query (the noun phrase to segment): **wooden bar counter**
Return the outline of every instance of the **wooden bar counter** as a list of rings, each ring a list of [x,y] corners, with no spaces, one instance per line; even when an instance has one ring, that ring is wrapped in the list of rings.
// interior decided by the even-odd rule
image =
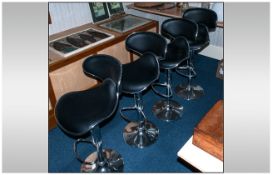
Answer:
[[[125,14],[117,16],[109,20],[94,24],[90,23],[49,36],[49,42],[66,36],[74,33],[92,28],[97,30],[101,32],[105,32],[114,35],[114,38],[92,47],[84,50],[78,53],[73,54],[72,56],[64,57],[49,49],[49,74],[48,78],[49,90],[49,129],[54,128],[56,125],[54,114],[54,108],[58,99],[67,92],[84,90],[96,85],[98,82],[94,79],[88,77],[83,73],[82,66],[83,61],[88,57],[92,55],[99,54],[107,54],[119,59],[120,62],[124,64],[132,61],[136,57],[126,51],[125,44],[125,40],[128,35],[134,32],[141,31],[147,31],[158,32],[158,22],[153,20],[147,19],[150,21],[145,24],[135,28],[129,31],[124,33],[120,33],[105,29],[99,26],[99,25],[114,19],[124,16]]]
[[[151,7],[145,7],[147,8],[136,6],[134,2],[133,4],[129,4],[127,7],[128,9],[132,9],[140,11],[147,13],[169,17],[176,18],[182,18],[184,11],[185,10],[181,7],[179,7],[172,4],[174,3],[161,3],[164,5]],[[217,27],[223,28],[224,25],[222,20],[217,22]]]

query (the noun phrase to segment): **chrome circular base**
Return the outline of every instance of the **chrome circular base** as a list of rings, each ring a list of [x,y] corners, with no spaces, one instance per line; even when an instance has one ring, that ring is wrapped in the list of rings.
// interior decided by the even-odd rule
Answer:
[[[88,156],[84,161],[89,163],[83,163],[81,166],[80,171],[85,173],[100,172],[98,173],[115,172],[123,172],[123,170],[124,164],[123,159],[119,153],[113,150],[109,149],[103,149],[103,155],[105,160],[103,163],[99,163],[98,160],[97,156],[97,152],[94,152]]]
[[[180,96],[185,99],[188,100],[196,99],[204,95],[204,91],[202,87],[198,85],[188,85],[180,84],[182,85],[178,85],[175,89],[176,94],[179,96]]]
[[[154,124],[149,121],[145,121],[144,125],[141,129],[139,126],[140,123],[138,122],[132,122],[128,123],[126,127],[124,128],[123,135],[125,141],[128,145],[133,146],[140,148],[143,148],[148,146],[154,143],[157,139],[159,132],[159,131]]]
[[[182,106],[177,102],[173,100],[169,100],[169,103],[168,100],[161,100],[154,104],[154,105],[152,109],[153,113],[156,117],[160,119],[168,122],[171,121],[177,120],[182,117],[183,111],[183,106]]]

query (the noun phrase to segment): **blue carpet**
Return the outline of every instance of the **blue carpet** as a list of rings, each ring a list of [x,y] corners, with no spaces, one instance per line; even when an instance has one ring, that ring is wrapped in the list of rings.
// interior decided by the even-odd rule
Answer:
[[[143,149],[132,148],[123,142],[122,132],[127,123],[120,117],[119,110],[121,107],[133,105],[133,98],[126,96],[121,96],[118,110],[114,116],[101,127],[102,140],[105,148],[111,148],[119,152],[124,159],[125,165],[124,172],[180,172],[185,173],[193,171],[187,166],[178,161],[177,153],[179,150],[193,134],[193,129],[198,123],[209,109],[220,99],[223,99],[223,81],[215,77],[216,73],[218,61],[214,59],[200,55],[195,55],[193,60],[197,74],[197,77],[193,79],[193,83],[196,83],[204,87],[205,95],[199,99],[190,101],[183,100],[174,93],[173,99],[177,101],[184,106],[184,112],[182,118],[178,121],[167,123],[156,118],[151,111],[153,104],[162,97],[155,95],[151,88],[147,90],[143,97],[144,103],[144,111],[148,119],[154,123],[160,129],[159,138],[155,144]],[[74,139],[67,136],[60,129],[56,128],[49,132],[49,155],[48,172],[79,172],[80,164],[75,157],[72,148]],[[85,157],[90,153],[96,150],[88,145],[83,145],[79,147],[81,156]],[[185,78],[174,73],[172,73],[173,81],[173,89],[182,82],[186,82]],[[161,73],[161,78],[165,78],[165,74]]]

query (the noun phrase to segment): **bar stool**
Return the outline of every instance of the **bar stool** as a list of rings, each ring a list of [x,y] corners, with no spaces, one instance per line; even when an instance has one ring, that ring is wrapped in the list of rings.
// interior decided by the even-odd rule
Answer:
[[[176,72],[181,75],[186,77],[187,79],[187,83],[185,84],[183,83],[175,88],[175,92],[180,96],[187,100],[195,99],[200,97],[204,95],[204,91],[202,87],[198,85],[192,84],[192,78],[196,76],[196,72],[194,71],[194,67],[192,63],[192,57],[195,50],[199,50],[203,49],[208,42],[208,38],[197,37],[197,33],[200,32],[197,24],[191,21],[186,19],[173,18],[171,19],[165,20],[162,25],[161,30],[162,35],[171,40],[176,39],[174,38],[182,36],[186,38],[189,44],[190,48],[189,55],[189,59],[187,60],[185,65],[181,64],[176,68]]]
[[[118,105],[118,98],[119,94],[118,91],[121,75],[117,76],[121,71],[121,66],[115,65],[118,61],[104,55],[105,56],[94,56],[87,58],[83,64],[87,67],[91,60],[92,61],[98,64],[100,57],[105,64],[108,59],[108,66],[112,69],[104,72],[110,73],[114,76],[104,79],[107,75],[102,71],[96,71],[100,68],[94,68],[95,70],[88,73],[93,75],[103,81],[95,87],[83,91],[71,92],[64,95],[57,102],[55,110],[55,114],[58,127],[67,134],[78,138],[74,144],[74,151],[78,160],[82,163],[80,170],[82,172],[122,172],[124,165],[123,159],[119,153],[111,149],[104,149],[103,150],[99,124],[113,115]],[[96,148],[96,152],[91,153],[85,160],[81,159],[78,153],[78,144],[83,142],[88,143]],[[91,134],[91,139],[86,139],[84,138],[86,134]],[[111,62],[113,66],[109,66]]]
[[[143,111],[142,92],[149,87],[152,83],[158,79],[159,73],[159,64],[155,55],[151,53],[147,53],[142,55],[139,59],[133,62],[129,63],[123,65],[123,73],[121,87],[122,85],[122,92],[128,94],[133,94],[135,103],[133,107],[125,107],[121,108],[120,113],[123,118],[124,119],[129,122],[126,126],[123,131],[123,136],[125,141],[128,145],[137,147],[138,148],[143,148],[148,146],[154,143],[157,139],[159,132],[157,128],[152,122],[148,121]],[[139,120],[135,121],[130,120],[127,116],[124,115],[124,112],[129,110],[136,110]]]
[[[166,81],[162,83],[154,82],[151,86],[154,92],[159,95],[165,98],[156,102],[152,109],[155,116],[162,120],[167,121],[173,121],[179,119],[182,115],[183,111],[183,107],[177,101],[170,99],[173,95],[171,85],[171,73],[173,69],[177,67],[180,63],[188,58],[189,46],[185,38],[181,37],[174,39],[171,43],[167,44],[167,42],[164,37],[156,33],[150,32],[138,32],[129,36],[126,41],[126,46],[127,50],[135,54],[140,55],[146,52],[152,52],[157,55],[158,59],[159,59],[160,69],[166,70]],[[166,87],[166,95],[156,90],[156,86]]]
[[[189,41],[190,46],[192,51],[191,52],[191,57],[195,54],[199,53],[200,52],[208,46],[210,42],[209,36],[209,32],[212,32],[216,30],[217,14],[212,10],[204,8],[191,8],[186,10],[183,14],[183,19],[187,19],[197,23],[198,27],[198,30],[197,35],[195,40]],[[181,84],[177,86],[175,90],[177,94],[183,97],[188,100],[195,99],[200,97],[204,95],[204,91],[202,87],[197,85],[191,86],[190,88],[185,85]],[[189,65],[179,67],[178,70],[182,75],[182,70],[190,68],[192,73],[188,75],[196,76],[196,73],[193,66],[192,62],[189,62]]]

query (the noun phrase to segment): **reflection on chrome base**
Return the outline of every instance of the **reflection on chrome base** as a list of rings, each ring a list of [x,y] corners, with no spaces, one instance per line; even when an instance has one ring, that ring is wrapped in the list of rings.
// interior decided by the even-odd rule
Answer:
[[[124,164],[123,159],[119,153],[113,150],[109,149],[103,149],[103,154],[104,160],[103,162],[99,162],[98,159],[97,152],[94,152],[88,156],[85,160],[85,163],[82,164],[80,170],[85,173],[91,173],[96,172],[100,173],[113,172],[123,172]]]
[[[180,85],[178,85],[175,89],[176,94],[181,97],[187,100],[190,100],[199,98],[204,95],[204,91],[202,87],[198,85],[186,84],[187,85],[182,84]]]
[[[176,120],[180,119],[183,113],[183,106],[182,106],[177,102],[173,100],[167,99],[169,100],[161,100],[156,103],[153,107],[152,110],[154,115],[158,118],[162,120],[167,121],[167,122]]]
[[[144,121],[138,122],[132,122],[128,123],[126,127],[124,128],[123,135],[125,142],[129,145],[134,146],[139,148],[143,148],[155,143],[158,137],[159,131],[154,124],[149,121],[145,120]]]

